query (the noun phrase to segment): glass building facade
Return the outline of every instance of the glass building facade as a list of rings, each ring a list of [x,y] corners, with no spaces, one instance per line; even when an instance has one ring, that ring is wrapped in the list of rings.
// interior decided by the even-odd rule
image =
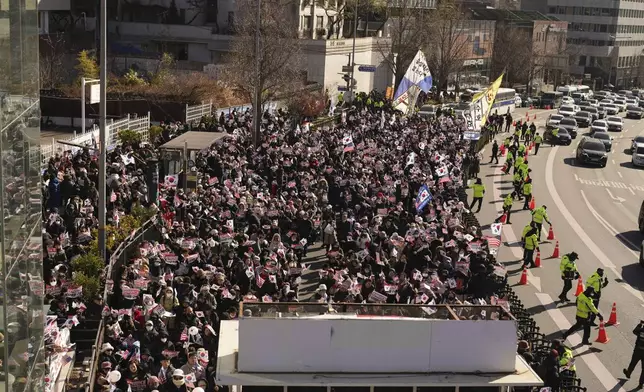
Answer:
[[[43,340],[44,327],[42,241],[41,176],[39,86],[39,37],[37,7],[37,0],[0,0],[0,198],[3,204],[0,210],[0,223],[2,230],[0,241],[0,334],[0,392],[44,391],[44,378],[48,371]]]

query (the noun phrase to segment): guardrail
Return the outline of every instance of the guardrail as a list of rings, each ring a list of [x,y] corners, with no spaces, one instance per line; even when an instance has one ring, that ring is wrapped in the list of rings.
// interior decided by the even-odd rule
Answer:
[[[105,277],[115,282],[120,268],[132,252],[132,246],[138,245],[141,241],[160,238],[158,232],[154,235],[149,231],[155,227],[156,216],[147,221],[126,240],[121,243],[110,256],[109,263],[106,267]],[[90,361],[90,373],[88,379],[89,386],[88,387],[89,392],[93,392],[96,384],[96,377],[98,369],[99,350],[103,343],[105,332],[104,317],[101,318],[98,329],[98,333],[92,349],[92,353]],[[108,290],[108,286],[104,289],[103,298],[104,304],[107,304],[111,294]]]
[[[204,103],[193,105],[186,105],[185,114],[186,112],[185,123],[189,124],[200,121],[203,116],[220,116],[223,112],[224,116],[231,113],[235,110],[242,111],[252,108],[252,103],[222,108],[214,108],[211,101],[210,103]],[[278,109],[283,104],[279,102],[269,102],[265,104],[265,108],[271,112]]]
[[[118,133],[123,130],[131,130],[141,133],[145,142],[149,139],[150,115],[148,111],[148,115],[140,117],[135,115],[129,115],[125,118],[115,121],[112,118],[107,126],[107,132],[106,141],[108,150],[114,148],[118,143]],[[100,131],[95,125],[92,129],[79,134],[75,133],[72,137],[57,139],[81,145],[85,145],[92,144],[96,141]],[[59,147],[56,139],[52,138],[51,144],[43,144],[40,146],[41,166],[45,168],[50,158],[63,151]],[[36,163],[39,158],[38,149],[36,148],[29,151],[29,158],[32,165]]]

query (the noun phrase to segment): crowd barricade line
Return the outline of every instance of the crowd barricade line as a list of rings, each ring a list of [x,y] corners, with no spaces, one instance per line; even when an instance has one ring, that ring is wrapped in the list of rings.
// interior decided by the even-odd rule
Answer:
[[[110,256],[110,261],[106,267],[105,278],[114,281],[115,276],[119,271],[125,260],[138,250],[137,245],[141,242],[147,240],[160,238],[157,232],[156,236],[150,231],[154,231],[155,216],[144,223],[140,228],[135,231],[134,235],[122,242]],[[105,332],[104,317],[101,317],[95,342],[92,349],[92,353],[90,363],[90,373],[88,378],[89,388],[89,392],[93,392],[96,384],[96,377],[98,369],[99,351],[103,343]],[[107,304],[111,295],[106,284],[103,295],[104,304]]]

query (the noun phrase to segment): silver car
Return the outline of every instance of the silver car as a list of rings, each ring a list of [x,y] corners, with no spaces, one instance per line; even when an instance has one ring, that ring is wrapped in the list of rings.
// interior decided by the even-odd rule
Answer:
[[[595,120],[591,125],[590,133],[593,134],[596,132],[608,132],[608,123],[604,120]]]
[[[644,135],[640,135],[634,138],[633,138],[630,150],[631,153],[634,153],[637,148],[640,147],[644,147]]]
[[[619,113],[619,107],[616,105],[612,103],[603,103],[599,105],[605,109],[606,113],[609,115],[615,115]]]
[[[614,116],[611,116],[607,117],[606,122],[608,123],[608,127],[610,131],[617,131],[621,132],[623,129],[623,119],[620,117]]]
[[[552,128],[556,128],[564,117],[563,115],[559,114],[551,114],[548,119],[546,125],[547,127]]]

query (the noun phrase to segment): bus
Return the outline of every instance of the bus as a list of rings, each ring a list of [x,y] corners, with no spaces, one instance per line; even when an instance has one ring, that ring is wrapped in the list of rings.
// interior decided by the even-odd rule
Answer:
[[[499,88],[496,95],[495,100],[492,106],[490,113],[495,113],[501,115],[514,112],[516,105],[516,90],[509,88]],[[473,96],[479,93],[483,92],[483,90],[477,90],[475,91],[469,91],[461,95],[462,102],[471,102]]]
[[[561,106],[564,93],[559,91],[554,91],[550,92],[544,92],[541,96],[541,102],[540,104],[542,108],[548,107],[551,109],[555,109]]]
[[[563,95],[564,96],[571,96],[572,98],[572,94],[578,91],[578,88],[575,86],[565,85],[567,86],[561,86],[557,87],[557,92],[561,92]]]

